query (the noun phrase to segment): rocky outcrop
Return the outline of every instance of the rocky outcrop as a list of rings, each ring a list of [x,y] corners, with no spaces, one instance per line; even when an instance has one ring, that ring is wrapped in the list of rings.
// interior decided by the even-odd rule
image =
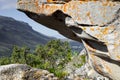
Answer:
[[[120,80],[120,34],[120,4],[119,0],[98,0],[94,1],[92,0],[82,1],[84,0],[76,1],[67,1],[62,2],[58,1],[56,2],[52,1],[50,2],[43,0],[18,0],[18,8],[19,10],[24,12],[27,16],[39,23],[48,27],[49,28],[56,30],[61,34],[69,38],[83,43],[85,47],[87,56],[88,58],[88,64],[98,73],[113,80]]]
[[[58,78],[54,76],[55,75],[51,73],[46,70],[37,69],[35,68],[31,68],[31,67],[24,64],[12,64],[8,65],[0,66],[0,80],[58,80]]]
[[[75,77],[85,80],[83,79],[94,80],[110,80],[108,78],[103,76],[95,71],[87,62],[86,64],[85,64],[80,68],[77,69],[71,73],[67,76],[68,80],[74,80],[75,78]]]
[[[65,71],[69,73],[68,74],[70,75],[66,76],[68,80],[71,79],[69,80],[74,80],[76,77],[84,80],[84,79],[93,80],[110,80],[108,78],[103,76],[95,71],[94,69],[89,63],[86,56],[86,60],[87,62],[80,67],[81,66],[78,67],[74,65],[78,65],[84,62],[81,60],[81,56],[83,56],[87,55],[86,52],[86,51],[84,48],[80,53],[79,55],[75,56],[74,57],[71,62],[68,63],[68,65],[66,65]]]

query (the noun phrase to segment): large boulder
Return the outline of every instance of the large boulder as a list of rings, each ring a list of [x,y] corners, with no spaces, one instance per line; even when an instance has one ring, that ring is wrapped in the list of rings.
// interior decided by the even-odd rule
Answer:
[[[56,30],[61,34],[69,38],[83,43],[86,49],[87,54],[88,58],[88,62],[95,71],[100,74],[114,80],[120,80],[120,34],[120,4],[119,0],[95,0],[90,0],[70,1],[60,1],[58,0],[52,1],[46,0],[48,1],[42,0],[18,0],[18,10],[22,11],[23,12],[29,17],[39,23],[46,26],[47,27]]]
[[[0,80],[58,80],[58,78],[54,76],[55,75],[51,73],[46,70],[39,69],[33,68],[27,65],[23,64],[10,64],[8,65],[0,66]]]

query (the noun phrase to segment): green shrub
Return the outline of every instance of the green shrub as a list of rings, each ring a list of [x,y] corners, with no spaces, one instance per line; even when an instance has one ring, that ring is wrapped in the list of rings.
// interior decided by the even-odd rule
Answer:
[[[12,53],[10,58],[5,57],[1,58],[0,59],[0,65],[2,65],[14,63],[27,64],[33,67],[38,68],[44,69],[48,70],[48,71],[53,73],[59,78],[61,79],[59,80],[61,80],[68,74],[62,69],[64,69],[66,64],[70,61],[71,61],[73,54],[69,45],[68,42],[63,42],[59,40],[51,40],[51,41],[47,43],[47,44],[43,46],[44,45],[38,45],[34,51],[35,52],[31,52],[30,49],[31,48],[26,47],[22,47],[14,46]],[[81,56],[83,62],[85,62],[85,57],[83,56]],[[78,65],[74,65],[77,66],[81,66],[82,64]]]
[[[12,63],[11,62],[10,58],[6,57],[2,57],[1,59],[0,57],[0,65],[4,65]]]

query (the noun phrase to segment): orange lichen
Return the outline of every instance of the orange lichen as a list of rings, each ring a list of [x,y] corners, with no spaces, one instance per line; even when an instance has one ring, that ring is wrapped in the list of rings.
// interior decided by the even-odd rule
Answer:
[[[91,31],[94,31],[94,28],[90,28]]]
[[[38,1],[35,1],[36,11],[38,14],[39,12],[39,7],[38,9],[39,6]]]
[[[87,12],[86,15],[89,19],[91,23],[92,24],[93,24],[92,17],[91,19],[90,12]]]
[[[89,16],[90,16],[90,12],[87,12],[86,15]]]
[[[99,66],[98,65],[95,59],[95,56],[92,54],[90,54],[90,55],[92,59],[93,60],[95,60],[93,62],[95,67],[97,71],[102,73],[102,68]]]
[[[97,65],[95,67],[97,71],[102,73],[102,72],[101,68]],[[94,62],[94,64],[95,64],[95,63]]]
[[[24,3],[21,1],[20,0],[18,4],[19,4],[19,5]]]
[[[117,57],[120,61],[120,55],[117,55]]]
[[[98,39],[99,35],[99,34],[95,34],[95,35]]]
[[[97,27],[96,30],[100,31],[102,29],[99,27]]]
[[[66,12],[68,10],[65,8],[69,5],[65,4],[63,7],[63,11]]]
[[[109,6],[115,6],[115,4],[111,2],[110,1]]]
[[[105,66],[105,67],[108,72],[108,73],[112,73],[111,69],[106,65]]]
[[[106,29],[103,29],[102,33],[104,34],[108,34],[109,28],[104,28]]]
[[[119,46],[119,43],[115,43],[114,45],[114,49],[115,48]]]
[[[106,1],[101,4],[104,6],[114,6],[116,5],[112,2],[110,1]]]
[[[83,4],[83,2],[81,1],[78,2],[81,4]]]
[[[46,9],[50,7],[51,6],[47,5],[45,7]]]
[[[96,57],[92,54],[90,54],[91,58],[94,59]]]
[[[79,17],[76,19],[80,21],[82,19]]]
[[[35,3],[36,7],[40,6],[39,5],[37,1]]]
[[[55,0],[47,0],[47,2],[53,2]]]
[[[108,2],[103,2],[102,5],[104,6],[108,6]]]
[[[86,27],[82,27],[82,28],[85,32],[86,28]]]

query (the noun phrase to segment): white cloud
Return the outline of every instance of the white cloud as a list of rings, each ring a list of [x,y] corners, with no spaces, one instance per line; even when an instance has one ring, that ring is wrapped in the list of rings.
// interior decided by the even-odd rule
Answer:
[[[0,0],[0,6],[1,4],[0,9],[0,10],[11,9],[16,8],[16,0]]]

